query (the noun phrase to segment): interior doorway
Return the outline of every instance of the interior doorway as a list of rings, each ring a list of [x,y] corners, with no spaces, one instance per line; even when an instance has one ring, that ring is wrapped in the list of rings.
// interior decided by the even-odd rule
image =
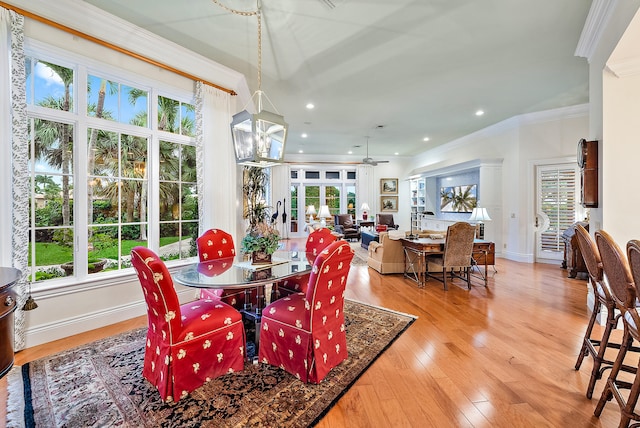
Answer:
[[[564,163],[558,164],[536,165],[536,196],[535,219],[536,262],[549,262],[562,261],[564,257],[564,241],[561,234],[582,216],[583,210],[578,201],[579,189],[579,171],[576,163]]]

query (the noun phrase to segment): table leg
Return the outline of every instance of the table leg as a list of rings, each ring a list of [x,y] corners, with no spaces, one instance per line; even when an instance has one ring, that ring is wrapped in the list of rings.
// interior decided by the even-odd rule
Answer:
[[[404,277],[412,280],[417,283],[419,287],[424,287],[426,280],[426,272],[424,268],[424,253],[404,246],[405,260],[405,268]]]

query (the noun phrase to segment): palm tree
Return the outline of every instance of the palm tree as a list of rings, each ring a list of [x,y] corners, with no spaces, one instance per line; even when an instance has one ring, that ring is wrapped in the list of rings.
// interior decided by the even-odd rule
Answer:
[[[90,111],[94,110],[96,118],[105,118],[104,105],[106,95],[107,83],[109,86],[111,95],[117,91],[117,85],[105,79],[101,79],[100,88],[98,92],[98,98],[95,106],[89,106]],[[87,164],[87,171],[91,174],[93,173],[95,162],[95,156],[94,149],[98,136],[98,129],[93,128],[90,133],[87,150],[88,155]],[[87,187],[88,215],[88,221],[90,225],[93,220],[93,187],[90,183]],[[87,92],[90,93],[91,91],[90,83],[88,82]],[[91,238],[92,232],[91,227],[88,232],[90,238]]]
[[[473,191],[475,187],[474,185],[469,185],[461,187],[457,193],[454,192],[453,201],[453,207],[455,211],[460,212],[471,212],[477,204],[477,200]]]
[[[69,195],[70,191],[69,178],[73,148],[73,138],[72,125],[37,119],[35,123],[35,150],[37,159],[46,159],[51,165],[60,169],[62,173],[62,213],[63,225],[70,225],[70,202]],[[50,96],[39,102],[40,106],[66,111],[70,111],[72,106],[70,89],[73,82],[74,73],[73,69],[42,61],[41,63],[46,66],[62,80],[64,88],[64,96],[60,99],[55,99]]]

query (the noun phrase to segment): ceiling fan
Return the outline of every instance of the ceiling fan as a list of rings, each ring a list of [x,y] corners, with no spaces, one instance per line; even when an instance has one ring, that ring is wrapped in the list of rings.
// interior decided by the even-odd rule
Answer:
[[[390,161],[384,160],[375,160],[370,157],[368,152],[369,146],[369,138],[367,135],[367,141],[366,146],[367,144],[366,152],[366,156],[362,161],[363,164],[366,164],[374,166],[378,165],[380,163],[387,163]]]

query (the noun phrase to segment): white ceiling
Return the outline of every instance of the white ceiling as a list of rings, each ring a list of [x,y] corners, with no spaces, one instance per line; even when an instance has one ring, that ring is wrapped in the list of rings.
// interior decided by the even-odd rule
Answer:
[[[366,137],[370,135],[369,154],[375,158],[388,158],[394,155],[411,156],[516,115],[588,102],[588,63],[574,54],[591,2],[581,0],[262,0],[263,19],[262,40],[262,89],[290,125],[286,151],[295,154],[301,149],[307,154],[346,154],[350,149],[364,158]],[[257,90],[257,18],[234,15],[209,0],[84,0],[91,4],[246,75],[251,91]],[[218,0],[230,8],[247,11],[256,9],[256,0]],[[310,111],[304,107],[311,101],[317,107]],[[473,113],[482,108],[486,113],[479,118]]]

